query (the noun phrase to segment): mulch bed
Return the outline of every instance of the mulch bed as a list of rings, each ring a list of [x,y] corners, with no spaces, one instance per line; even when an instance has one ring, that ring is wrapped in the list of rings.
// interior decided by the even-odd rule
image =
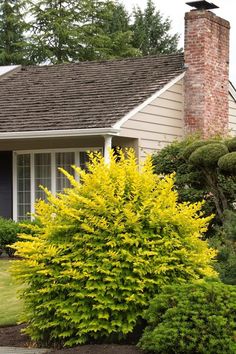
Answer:
[[[29,337],[21,333],[21,328],[22,330],[24,326],[23,325],[19,325],[17,326],[5,327],[1,327],[0,330],[0,346],[4,346],[23,347],[27,347],[30,345],[30,341]]]
[[[50,351],[50,354],[144,354],[143,352],[132,345],[115,345],[111,344],[101,345],[97,345],[93,344],[95,345],[85,345],[70,349],[56,350]]]
[[[143,354],[143,351],[139,350],[133,345],[120,345],[110,344],[98,345],[94,344],[92,345],[84,345],[69,349],[54,350],[50,350],[47,354]],[[0,328],[0,346],[23,347],[33,347],[29,337],[21,333],[21,329],[23,328],[23,325],[17,325],[19,326],[5,327]]]

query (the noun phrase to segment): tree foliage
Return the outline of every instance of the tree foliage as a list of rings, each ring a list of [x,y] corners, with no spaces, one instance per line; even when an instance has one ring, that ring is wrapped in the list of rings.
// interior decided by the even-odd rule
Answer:
[[[148,0],[146,7],[143,12],[138,6],[133,13],[134,18],[134,22],[132,27],[133,31],[133,46],[141,51],[142,55],[166,54],[173,53],[178,51],[178,41],[179,37],[177,34],[173,35],[170,34],[171,22],[168,18],[164,19],[160,12],[156,10],[153,0]]]
[[[84,0],[79,1],[73,0],[35,0],[29,11],[33,14],[33,19],[31,25],[34,30],[31,46],[32,48],[32,59],[36,62],[44,62],[61,63],[65,62],[115,58],[119,57],[134,56],[138,54],[137,50],[131,46],[131,33],[128,27],[128,15],[123,6],[112,1]]]
[[[112,155],[110,165],[106,164],[100,155],[92,155],[87,173],[76,167],[76,172],[79,176],[80,182],[64,171],[73,187],[54,197],[47,190],[48,202],[40,201],[36,206],[36,215],[39,222],[39,226],[33,226],[34,235],[21,235],[22,240],[15,244],[16,254],[23,258],[14,264],[14,274],[25,283],[22,295],[26,304],[23,320],[28,324],[26,331],[35,340],[45,345],[60,344],[69,346],[95,339],[124,336],[133,330],[148,302],[162,285],[174,282],[184,282],[216,274],[211,266],[215,253],[202,238],[210,218],[204,218],[201,213],[201,203],[191,204],[177,202],[177,194],[173,189],[174,181],[172,175],[162,179],[153,173],[151,161],[147,160],[142,169],[137,166],[133,151],[127,151],[126,155],[120,151],[118,159]]]
[[[131,24],[131,17],[121,3],[111,0],[26,0],[0,0],[0,58],[2,65],[13,64],[36,64],[61,63],[91,60],[100,60],[131,57],[150,54],[176,52],[178,35],[169,36],[170,21],[163,19],[159,12],[155,12],[155,6],[149,1],[144,15],[138,10],[134,10],[135,23]],[[150,50],[143,49],[146,45],[140,45],[139,37],[143,43],[144,36],[149,45]],[[138,12],[144,22],[139,25]],[[23,16],[24,9],[27,16]]]
[[[23,0],[0,0],[0,65],[4,65],[19,64],[27,63],[27,46],[26,42],[25,33],[28,27],[24,19],[23,13],[25,5]]]
[[[79,19],[79,10],[78,5],[81,1],[71,0],[33,0],[29,6],[29,12],[32,16],[30,24],[32,32],[30,39],[30,45],[31,49],[30,54],[30,59],[36,63],[42,63],[46,62],[57,63],[67,62],[71,59],[75,59],[79,42],[77,45],[77,38],[78,40],[76,23]]]

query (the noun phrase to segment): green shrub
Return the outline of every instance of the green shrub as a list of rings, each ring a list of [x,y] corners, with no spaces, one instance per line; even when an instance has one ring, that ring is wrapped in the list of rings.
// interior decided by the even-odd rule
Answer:
[[[203,209],[206,215],[215,214],[208,229],[206,236],[219,251],[218,262],[216,266],[224,282],[236,284],[236,256],[235,247],[232,247],[231,236],[229,240],[228,225],[232,222],[226,218],[227,209],[235,212],[236,192],[236,179],[234,158],[230,159],[232,155],[227,153],[218,160],[218,164],[213,168],[208,168],[204,166],[195,166],[190,161],[183,158],[185,151],[186,157],[195,150],[195,153],[202,148],[206,149],[206,160],[210,159],[210,154],[207,153],[211,146],[198,147],[204,143],[201,139],[198,145],[198,140],[193,142],[189,138],[179,142],[174,142],[153,156],[154,171],[158,174],[164,175],[170,173],[176,172],[176,187],[179,197],[179,201],[185,201],[189,202],[198,201],[204,198],[205,202]],[[217,141],[227,145],[229,141],[222,139]],[[227,172],[222,173],[223,166]],[[221,146],[220,148],[220,156],[221,154]]]
[[[178,192],[178,198],[180,202],[195,202],[205,200],[203,207],[203,211],[208,215],[215,213],[214,202],[212,196],[209,192],[209,189],[206,183],[206,179],[202,172],[199,168],[192,165],[189,161],[184,158],[184,152],[189,145],[193,145],[193,137],[179,142],[174,142],[164,148],[152,156],[152,160],[154,168],[154,172],[160,175],[163,175],[175,173],[175,187]],[[196,145],[194,145],[194,150],[196,149]],[[191,154],[193,151],[191,147]]]
[[[0,217],[0,248],[1,250],[6,252],[9,256],[13,256],[14,250],[10,247],[8,247],[17,241],[17,235],[21,230],[19,224],[10,219],[5,219]]]
[[[227,141],[226,140],[226,144],[227,146],[229,151],[232,152],[236,151],[236,137],[235,137],[231,139]]]
[[[198,139],[192,142],[193,143],[187,144],[187,145],[183,150],[182,155],[183,153],[183,158],[186,160],[188,160],[192,153],[197,149],[203,146],[205,146],[209,144],[213,143],[216,141],[208,140],[200,140]]]
[[[218,250],[217,257],[217,262],[215,265],[215,267],[219,273],[222,281],[227,284],[236,285],[236,211],[227,210],[224,214],[224,222],[222,226],[215,226],[214,234],[209,241],[210,245]]]
[[[174,181],[172,175],[162,179],[153,173],[151,161],[147,160],[143,168],[138,168],[133,151],[126,151],[127,159],[121,151],[118,162],[112,155],[110,164],[106,164],[100,155],[93,156],[89,168],[89,174],[76,167],[81,183],[66,173],[73,187],[55,197],[47,192],[48,202],[40,201],[36,206],[36,214],[40,222],[34,237],[25,235],[15,246],[17,253],[24,260],[14,262],[14,274],[25,283],[23,295],[26,305],[23,319],[28,325],[26,331],[33,339],[45,345],[61,345],[70,346],[91,340],[115,337],[121,338],[133,330],[149,301],[162,285],[176,281],[183,282],[204,277],[206,275],[215,274],[211,266],[215,253],[201,238],[210,218],[203,218],[201,211],[201,203],[191,204],[177,202],[178,195],[173,189]]]
[[[235,175],[236,177],[236,152],[232,152],[223,156],[219,159],[218,164],[219,167],[221,172],[231,175]]]
[[[219,158],[228,153],[228,150],[225,144],[221,143],[212,143],[198,148],[190,155],[189,160],[190,162],[196,166],[210,168],[216,168]]]
[[[232,354],[236,353],[236,339],[235,335],[236,327],[236,287],[215,282],[209,283],[201,282],[194,284],[187,284],[181,285],[165,286],[160,294],[155,297],[145,315],[148,325],[139,343],[142,349],[150,351],[157,354],[227,354]]]
[[[38,221],[25,221],[24,224],[18,223],[10,219],[0,218],[0,248],[1,252],[3,252],[7,253],[10,257],[14,255],[14,249],[12,246],[18,239],[18,235],[19,233],[23,234],[34,234],[34,228],[38,223]]]

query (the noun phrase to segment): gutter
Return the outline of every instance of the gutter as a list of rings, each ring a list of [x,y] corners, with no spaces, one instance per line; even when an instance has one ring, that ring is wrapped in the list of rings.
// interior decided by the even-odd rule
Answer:
[[[93,136],[102,135],[100,136],[109,135],[118,135],[120,131],[120,129],[110,128],[93,128],[89,129],[79,129],[57,130],[53,130],[37,131],[15,132],[8,132],[0,133],[0,140],[19,139],[26,139],[47,138],[51,138],[72,137]]]

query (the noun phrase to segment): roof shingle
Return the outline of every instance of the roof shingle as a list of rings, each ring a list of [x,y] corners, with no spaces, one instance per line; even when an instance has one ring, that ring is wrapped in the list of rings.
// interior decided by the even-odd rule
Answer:
[[[87,62],[49,66],[35,66],[23,67],[0,80],[0,132],[17,132],[72,129],[105,128],[112,127],[117,121],[177,76],[184,72],[183,60],[183,54],[173,54],[171,55],[154,56],[139,58],[135,58],[111,61],[93,62]]]

